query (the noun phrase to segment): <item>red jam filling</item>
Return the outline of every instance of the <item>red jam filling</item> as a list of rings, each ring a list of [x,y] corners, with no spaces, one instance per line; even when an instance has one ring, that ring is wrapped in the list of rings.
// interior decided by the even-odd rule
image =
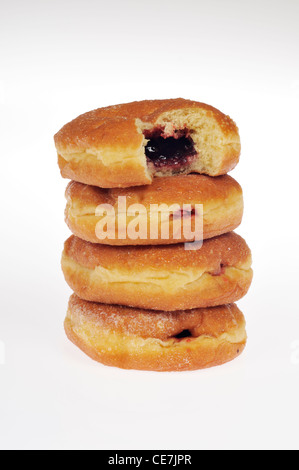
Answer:
[[[154,167],[159,169],[167,167],[167,169],[179,169],[187,166],[191,164],[197,154],[193,141],[188,130],[186,129],[178,131],[174,130],[172,135],[166,135],[161,127],[156,129],[144,132],[145,138],[149,140],[146,146],[145,151],[148,161],[153,163]]]

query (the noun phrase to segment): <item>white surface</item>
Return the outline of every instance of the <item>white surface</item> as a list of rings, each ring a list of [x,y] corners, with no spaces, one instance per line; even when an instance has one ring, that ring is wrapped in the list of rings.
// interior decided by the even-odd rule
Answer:
[[[0,32],[1,62],[0,73],[1,199],[0,446],[7,449],[97,448],[102,449],[195,449],[298,448],[299,343],[298,278],[298,176],[299,28],[299,4],[297,0],[224,1],[220,0],[114,1],[20,1],[1,2]],[[243,146],[241,164],[232,174],[244,187],[246,207],[244,221],[239,231],[248,241],[254,256],[255,279],[249,295],[239,303],[247,319],[249,340],[245,353],[236,361],[223,367],[201,372],[174,374],[147,373],[110,369],[92,362],[66,340],[62,327],[69,293],[59,267],[63,241],[69,233],[63,221],[65,182],[59,176],[52,136],[65,123],[81,113],[97,107],[138,99],[174,97],[180,96],[210,103],[232,116],[239,124]]]

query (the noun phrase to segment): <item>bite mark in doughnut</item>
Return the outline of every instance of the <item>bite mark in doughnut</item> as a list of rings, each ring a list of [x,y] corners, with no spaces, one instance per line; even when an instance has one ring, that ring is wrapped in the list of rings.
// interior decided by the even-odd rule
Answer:
[[[64,126],[55,136],[55,143],[58,155],[58,160],[62,176],[78,182],[103,188],[124,188],[136,186],[150,185],[156,177],[175,176],[182,174],[198,173],[213,176],[225,175],[237,165],[240,157],[240,138],[237,126],[229,117],[213,107],[202,103],[179,98],[164,100],[150,100],[100,108],[84,114]]]

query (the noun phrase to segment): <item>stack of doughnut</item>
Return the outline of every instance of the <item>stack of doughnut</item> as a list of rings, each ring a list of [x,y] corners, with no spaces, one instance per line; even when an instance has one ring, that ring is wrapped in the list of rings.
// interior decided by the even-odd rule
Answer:
[[[62,258],[62,268],[66,281],[74,292],[70,299],[65,324],[65,331],[70,340],[93,359],[106,365],[127,369],[159,371],[181,371],[201,369],[223,364],[237,357],[244,349],[247,340],[244,316],[235,303],[246,294],[252,281],[251,252],[243,238],[233,232],[241,224],[243,213],[243,198],[241,186],[231,177],[226,174],[238,164],[241,149],[238,128],[230,118],[211,106],[183,99],[171,99],[136,102],[98,109],[80,116],[63,127],[54,137],[62,176],[72,180],[67,187],[66,221],[73,235],[66,241]],[[118,201],[125,196],[127,205],[142,204],[146,209],[140,220],[148,223],[153,215],[149,209],[154,205],[190,204],[191,211],[183,216],[194,218],[196,204],[202,204],[203,241],[198,249],[186,249],[196,239],[181,233],[178,238],[171,229],[177,214],[170,220],[170,236],[166,239],[163,234],[161,217],[154,237],[149,229],[139,237],[127,236],[133,214],[120,212]],[[97,228],[104,215],[97,208],[108,206],[115,211],[114,225],[106,237],[100,237]]]

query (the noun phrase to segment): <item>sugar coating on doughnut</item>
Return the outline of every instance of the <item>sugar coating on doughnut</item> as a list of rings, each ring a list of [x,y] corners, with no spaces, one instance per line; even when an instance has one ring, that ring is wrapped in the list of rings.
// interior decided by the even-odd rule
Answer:
[[[245,241],[238,235],[231,233],[205,241],[202,248],[197,251],[186,251],[182,245],[174,245],[155,247],[113,247],[86,242],[76,237],[71,237],[65,244],[65,248],[62,259],[62,267],[66,280],[75,293],[80,297],[86,300],[157,310],[174,311],[172,310],[210,307],[235,302],[246,294],[252,281],[251,252]]]
[[[174,217],[171,213],[169,220],[169,237],[165,238],[162,232],[161,215],[153,217],[153,209],[156,205],[158,211],[165,204],[169,207],[175,204],[181,207],[188,205],[195,210],[197,204],[202,205],[203,217],[203,238],[206,239],[230,232],[237,228],[241,222],[243,214],[243,196],[241,187],[234,179],[227,175],[214,178],[202,175],[182,175],[176,177],[174,185],[172,177],[155,178],[152,185],[146,186],[122,189],[104,189],[75,182],[69,184],[66,191],[67,205],[65,213],[66,221],[73,234],[84,240],[94,243],[102,243],[110,245],[143,245],[174,244],[193,241],[195,232],[195,218],[191,210],[191,229],[192,237],[187,238],[181,229],[180,234],[181,238],[174,237]],[[126,203],[127,211],[133,204],[142,204],[146,211],[145,215],[139,214],[138,218],[146,229],[146,237],[142,236],[133,240],[128,236],[128,227],[134,217],[127,215],[125,222],[119,217],[118,202],[121,197],[126,197]],[[96,215],[97,208],[109,204],[115,212],[115,222],[113,234],[99,241],[96,230],[100,217]],[[151,226],[152,220],[159,220],[156,237],[151,236]],[[125,231],[126,238],[117,236]]]
[[[246,341],[245,318],[235,304],[209,309],[174,312],[153,312],[145,310],[139,310],[116,306],[109,306],[84,301],[73,295],[70,300],[65,326],[68,337],[85,352],[94,359],[107,365],[130,369],[166,371],[193,370],[222,364],[233,359],[243,351]]]
[[[241,149],[238,128],[230,118],[215,108],[204,103],[181,99],[159,100],[136,102],[98,109],[80,116],[63,127],[55,136],[55,144],[57,149],[62,176],[80,182],[105,188],[139,186],[152,183],[154,176],[170,176],[195,172],[212,176],[223,175],[232,170],[238,163]]]

